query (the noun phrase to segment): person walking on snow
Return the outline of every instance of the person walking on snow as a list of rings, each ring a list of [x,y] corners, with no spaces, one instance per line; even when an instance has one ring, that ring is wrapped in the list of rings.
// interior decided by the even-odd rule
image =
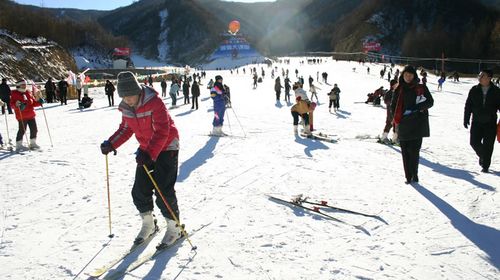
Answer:
[[[180,87],[176,79],[173,79],[171,84],[171,88],[170,89],[169,94],[171,98],[172,102],[171,106],[173,107],[176,106],[177,96],[178,92],[180,88]]]
[[[114,97],[115,87],[111,82],[110,80],[106,80],[105,89],[105,94],[107,95],[108,99],[109,107],[114,106]]]
[[[341,90],[339,89],[337,84],[334,84],[334,88],[332,89],[330,93],[328,93],[330,99],[329,106],[329,111],[331,114],[331,107],[333,106],[335,112],[339,108],[339,104],[340,94]]]
[[[500,89],[491,82],[493,75],[492,70],[483,70],[478,77],[479,84],[472,87],[469,93],[465,104],[464,113],[464,127],[467,129],[470,123],[470,118],[472,114],[472,123],[470,131],[470,144],[479,158],[479,164],[482,168],[481,172],[489,172],[494,146],[495,137],[497,132],[497,113],[500,109]]]
[[[292,88],[295,93],[296,104],[291,107],[291,112],[293,119],[293,130],[295,135],[298,135],[299,116],[303,118],[304,124],[304,133],[308,135],[310,134],[309,117],[309,108],[310,102],[305,91],[302,89],[302,85],[299,83],[295,83]]]
[[[274,87],[276,95],[276,101],[279,101],[280,100],[281,90],[284,87],[281,85],[281,81],[279,76],[278,76],[275,81],[275,85]]]
[[[419,155],[423,137],[429,137],[430,133],[428,115],[428,109],[433,106],[434,101],[427,87],[419,83],[416,71],[413,66],[408,65],[403,70],[399,80],[399,84],[394,93],[391,105],[391,109],[394,114],[394,124],[398,126],[398,134],[400,142],[404,171],[406,179],[406,184],[415,183],[419,181],[418,175]]]
[[[223,136],[226,134],[222,131],[222,127],[224,122],[224,116],[226,107],[225,104],[225,93],[223,83],[222,85],[223,80],[222,76],[218,75],[215,78],[215,82],[213,87],[211,90],[211,97],[214,103],[214,118],[212,123],[213,125],[213,130],[211,135],[216,136]]]
[[[5,104],[6,105],[0,107],[2,107],[2,114],[6,114],[5,106],[7,107],[7,110],[9,114],[12,114],[12,108],[10,104],[11,95],[11,91],[6,79],[7,78],[2,78],[2,82],[0,85],[0,100],[4,102]]]
[[[390,88],[384,95],[384,102],[386,106],[386,119],[385,126],[383,130],[383,133],[380,139],[381,142],[386,144],[390,143],[390,140],[388,139],[388,135],[392,127],[393,129],[393,142],[394,144],[397,140],[397,134],[394,127],[393,122],[393,114],[391,110],[391,104],[395,89],[397,88],[398,84],[399,83],[395,80],[391,80],[390,83]]]
[[[191,109],[195,109],[198,110],[198,98],[200,95],[200,89],[198,84],[196,80],[195,79],[191,88],[192,98],[192,105]]]
[[[27,84],[26,80],[21,80],[16,83],[16,89],[12,91],[10,103],[14,110],[16,118],[19,124],[19,127],[16,138],[16,151],[19,152],[28,149],[28,147],[22,145],[24,135],[28,126],[30,129],[30,134],[29,149],[34,149],[38,149],[41,147],[36,143],[37,131],[37,125],[35,117],[36,115],[34,107],[42,106],[43,100],[39,97],[34,97],[31,92],[27,90]]]
[[[179,209],[174,187],[176,182],[178,166],[179,136],[177,129],[162,100],[154,89],[148,86],[141,86],[132,72],[119,72],[117,86],[118,94],[122,99],[118,108],[122,115],[122,121],[117,131],[101,144],[101,152],[106,155],[117,149],[134,135],[139,143],[139,147],[136,153],[135,160],[137,164],[135,174],[135,179],[132,189],[133,202],[142,220],[142,225],[134,243],[139,244],[157,231],[156,219],[153,213],[153,192],[156,192],[156,203],[166,221],[166,232],[159,246],[169,245],[179,238],[182,233],[180,229],[155,188],[144,168],[145,165],[149,170],[153,170],[152,175],[157,183],[160,190],[175,215],[179,219]]]
[[[310,100],[313,101],[314,96],[316,99],[316,101],[319,105],[319,100],[317,94],[317,90],[321,89],[313,84],[311,84],[309,91],[311,92],[311,96]]]
[[[163,78],[160,85],[161,85],[162,93],[162,97],[166,97],[167,84],[165,79]]]

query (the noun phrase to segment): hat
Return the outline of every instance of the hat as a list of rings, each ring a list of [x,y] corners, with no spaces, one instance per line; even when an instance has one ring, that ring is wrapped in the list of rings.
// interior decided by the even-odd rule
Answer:
[[[18,88],[24,85],[27,85],[27,81],[23,79],[20,80],[16,82],[16,87]]]
[[[493,71],[490,69],[482,69],[481,72],[485,74],[489,77],[493,77]]]
[[[220,79],[222,80],[223,79],[222,76],[218,75],[216,76],[215,77],[215,81],[216,81]]]
[[[119,97],[124,97],[129,96],[140,95],[142,91],[142,89],[134,74],[133,73],[129,71],[124,71],[126,72],[120,72],[117,77],[118,81],[117,86],[117,90]]]
[[[390,81],[390,85],[391,87],[396,84],[398,83],[397,80],[394,79]]]

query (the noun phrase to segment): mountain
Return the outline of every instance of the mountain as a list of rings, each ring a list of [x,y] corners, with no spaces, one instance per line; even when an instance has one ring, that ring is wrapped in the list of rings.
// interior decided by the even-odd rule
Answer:
[[[499,58],[500,54],[497,50],[500,45],[498,38],[500,23],[496,1],[462,0],[458,1],[446,0],[433,1],[429,0],[410,1],[382,0],[279,0],[275,2],[251,3],[228,2],[215,0],[197,0],[177,1],[143,0],[128,6],[111,12],[98,20],[101,24],[116,35],[128,37],[138,51],[150,57],[158,57],[161,33],[168,29],[167,40],[170,60],[187,63],[202,57],[204,52],[210,51],[220,38],[218,34],[226,30],[229,21],[236,19],[241,23],[241,33],[260,51],[267,55],[283,55],[299,52],[324,51],[360,52],[364,41],[375,40],[382,44],[382,51],[387,54],[422,57],[440,57],[443,50],[448,57],[478,58]],[[160,12],[168,9],[168,18],[162,28]]]
[[[38,18],[40,24],[24,25],[20,29],[26,36],[41,34],[67,48],[92,44],[108,51],[114,47],[130,45],[133,51],[146,57],[172,63],[195,64],[202,62],[213,52],[223,39],[221,34],[225,32],[230,21],[235,19],[241,22],[241,34],[260,52],[268,56],[274,56],[317,51],[358,52],[362,51],[363,42],[375,41],[381,44],[383,54],[416,57],[440,57],[444,53],[446,57],[500,59],[500,2],[491,0],[418,0],[407,1],[385,0],[279,0],[275,2],[245,3],[213,0],[140,0],[128,6],[109,11],[31,8],[51,19]],[[52,36],[46,34],[55,18],[72,31]],[[1,23],[6,20],[0,17],[0,27],[11,30]],[[477,66],[473,66],[471,71],[476,71]],[[456,65],[463,68],[470,65]]]

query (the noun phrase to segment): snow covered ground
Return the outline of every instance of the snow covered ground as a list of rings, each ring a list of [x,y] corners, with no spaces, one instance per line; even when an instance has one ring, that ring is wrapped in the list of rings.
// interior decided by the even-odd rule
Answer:
[[[500,275],[500,210],[499,203],[500,149],[497,142],[490,174],[482,174],[475,155],[468,143],[469,132],[462,127],[463,107],[469,89],[477,81],[465,78],[459,83],[445,82],[443,91],[435,93],[437,77],[428,78],[436,103],[430,111],[431,137],[424,139],[421,155],[420,186],[405,185],[399,148],[378,144],[372,139],[358,138],[380,134],[384,125],[385,109],[363,104],[367,93],[389,84],[376,76],[382,65],[370,65],[373,75],[367,75],[365,68],[356,63],[330,61],[325,64],[299,66],[298,59],[292,59],[292,65],[277,65],[293,72],[298,68],[304,79],[327,70],[330,86],[320,82],[320,104],[315,113],[315,129],[335,135],[337,144],[293,137],[289,103],[275,101],[274,82],[269,76],[271,69],[265,68],[268,75],[254,91],[250,72],[231,75],[228,71],[208,71],[207,79],[221,73],[231,89],[234,108],[227,111],[225,131],[235,137],[215,138],[208,137],[213,115],[207,88],[202,86],[200,109],[194,112],[188,105],[170,111],[180,132],[181,144],[178,181],[176,187],[182,220],[188,230],[209,224],[190,238],[198,248],[195,256],[187,241],[128,275],[124,279],[445,279],[498,279]],[[45,110],[54,144],[51,148],[42,111],[38,110],[39,142],[44,150],[40,152],[27,152],[23,155],[0,152],[2,172],[0,192],[0,274],[2,279],[72,279],[88,264],[78,278],[87,279],[90,272],[117,256],[130,245],[140,227],[140,218],[133,205],[130,193],[135,169],[134,152],[139,144],[133,138],[109,158],[113,238],[107,247],[109,233],[104,159],[98,145],[115,131],[120,121],[120,112],[108,106],[102,87],[89,91],[96,100],[92,108],[82,111],[76,109],[76,100],[69,101],[67,106],[47,104]],[[365,228],[367,232],[269,200],[264,194],[274,194],[287,199],[296,194],[303,194],[318,200],[328,200],[331,205],[379,215],[380,220],[337,212],[329,213],[338,218]],[[327,93],[335,82],[341,88],[340,111],[333,115],[328,112]],[[13,116],[9,115],[10,138],[14,137],[16,130]],[[0,131],[6,139],[5,124],[2,119]],[[159,237],[144,251],[154,250]]]

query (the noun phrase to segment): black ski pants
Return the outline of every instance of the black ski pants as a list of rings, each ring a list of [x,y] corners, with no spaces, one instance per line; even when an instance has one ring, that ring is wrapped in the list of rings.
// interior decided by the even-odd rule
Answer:
[[[108,102],[110,107],[113,106],[114,106],[114,95],[112,94],[110,95],[108,95]]]
[[[9,114],[13,114],[13,113],[10,103],[10,98],[2,98],[2,101],[5,103],[1,110],[2,112],[2,114],[6,114],[6,107]]]
[[[162,151],[159,155],[156,161],[152,166],[148,167],[150,171],[154,170],[151,174],[155,180],[163,196],[178,219],[179,219],[179,212],[177,200],[174,187],[177,178],[178,164],[178,150],[173,150],[171,151]],[[152,182],[142,166],[137,166],[136,171],[134,184],[132,190],[132,195],[134,204],[139,212],[141,213],[153,210],[153,192],[156,194],[156,204],[164,217],[174,220],[154,186]]]
[[[491,159],[493,152],[494,148],[494,144],[496,136],[496,123],[494,122],[484,123],[472,122],[470,133],[470,144],[476,153],[479,158],[482,159],[483,164],[482,165],[483,168],[488,169],[491,163]]]
[[[190,109],[194,109],[198,110],[198,96],[192,96],[192,108]]]
[[[30,130],[30,139],[35,139],[37,136],[37,126],[35,118],[32,119],[23,121],[18,121],[19,127],[16,137],[16,142],[22,140],[28,126],[29,126]]]
[[[306,126],[310,125],[309,124],[309,114],[307,113],[305,113],[301,115],[297,112],[293,111],[291,113],[293,117],[293,125],[298,125],[299,121],[299,116],[301,116],[304,120]]]
[[[67,92],[62,92],[61,91],[60,96],[61,105],[67,105]]]
[[[418,177],[419,153],[421,148],[422,142],[422,137],[414,140],[400,140],[401,150],[403,161],[404,171],[406,179],[409,183],[413,179],[417,179]]]

